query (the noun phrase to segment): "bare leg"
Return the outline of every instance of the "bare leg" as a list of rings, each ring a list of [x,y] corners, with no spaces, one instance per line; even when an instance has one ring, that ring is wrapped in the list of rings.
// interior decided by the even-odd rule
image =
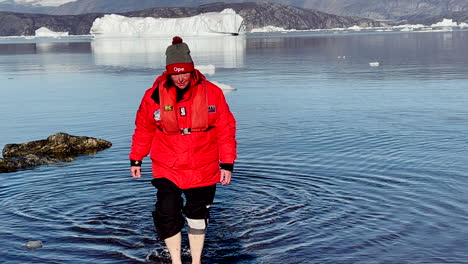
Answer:
[[[192,264],[200,264],[201,262],[201,257],[202,251],[204,246],[205,234],[196,235],[192,234],[188,234],[189,240],[190,248],[192,259]]]
[[[172,264],[180,264],[182,263],[181,258],[181,232],[180,232],[175,235],[164,240],[171,256],[172,262]]]

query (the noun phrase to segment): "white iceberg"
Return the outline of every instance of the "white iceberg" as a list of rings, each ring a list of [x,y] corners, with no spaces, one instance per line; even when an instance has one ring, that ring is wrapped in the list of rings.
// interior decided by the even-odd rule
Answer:
[[[70,35],[67,33],[69,32],[55,32],[45,27],[41,27],[35,31],[35,37],[61,37]]]
[[[420,24],[406,24],[402,25],[399,25],[391,27],[391,29],[403,31],[412,31],[421,29],[425,27],[424,25]]]
[[[271,26],[264,26],[266,27],[252,29],[250,32],[254,33],[259,32],[278,32],[287,31],[287,30],[281,27]]]
[[[362,28],[356,25],[354,26],[346,28],[350,30],[358,31],[362,30]]]
[[[188,36],[210,35],[231,34],[235,35],[241,33],[243,28],[243,18],[232,9],[226,9],[221,12],[214,12],[206,13],[191,17],[179,18],[127,17],[115,14],[107,15],[94,21],[90,31],[91,34],[97,36],[126,36],[137,37],[172,36],[179,35],[183,37]]]
[[[379,67],[380,65],[380,63],[378,62],[369,62],[369,66],[374,67]]]
[[[406,32],[413,31],[413,28],[406,27],[404,28],[403,28],[399,31]]]
[[[202,73],[206,75],[214,75],[216,70],[216,67],[212,64],[208,64],[210,65],[197,65],[196,68],[197,69]]]
[[[225,93],[229,93],[233,91],[235,91],[238,89],[231,86],[224,84],[214,81],[210,81],[214,84],[220,88],[221,88],[221,90]]]
[[[431,27],[458,27],[458,24],[451,19],[445,19],[445,17],[442,21],[431,25]]]

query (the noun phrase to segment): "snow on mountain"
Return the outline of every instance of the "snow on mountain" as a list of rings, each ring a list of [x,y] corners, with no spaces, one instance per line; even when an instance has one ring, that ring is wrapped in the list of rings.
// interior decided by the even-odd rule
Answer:
[[[76,0],[15,0],[13,1],[17,4],[26,5],[30,5],[49,6],[59,6],[66,3],[78,1]]]

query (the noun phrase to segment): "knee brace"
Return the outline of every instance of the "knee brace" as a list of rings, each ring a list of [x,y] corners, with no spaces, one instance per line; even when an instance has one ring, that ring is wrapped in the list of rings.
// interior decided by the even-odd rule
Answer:
[[[200,235],[205,234],[207,229],[208,219],[194,219],[186,218],[187,222],[187,232],[190,234],[196,235]]]

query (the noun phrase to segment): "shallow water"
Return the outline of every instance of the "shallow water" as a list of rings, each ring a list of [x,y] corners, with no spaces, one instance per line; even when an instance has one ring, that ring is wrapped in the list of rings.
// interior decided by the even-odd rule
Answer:
[[[226,95],[238,122],[239,156],[232,185],[218,188],[204,254],[204,263],[468,263],[468,180],[468,81],[467,31],[424,33],[396,33],[320,34],[315,33],[253,34],[243,38],[187,39],[197,65],[215,65],[216,73],[207,78],[239,89]],[[0,175],[0,263],[164,263],[168,261],[167,252],[155,239],[151,214],[155,197],[150,181],[149,160],[144,165],[145,177],[137,180],[129,178],[127,157],[135,112],[143,93],[162,70],[167,40],[84,40],[24,41],[0,40],[0,146],[44,138],[58,131],[107,139],[113,142],[113,147],[95,155],[80,157],[75,161]],[[43,240],[44,248],[31,250],[23,246],[29,240]],[[187,241],[184,241],[184,256],[188,261]],[[381,67],[370,67],[369,62],[380,62]]]

